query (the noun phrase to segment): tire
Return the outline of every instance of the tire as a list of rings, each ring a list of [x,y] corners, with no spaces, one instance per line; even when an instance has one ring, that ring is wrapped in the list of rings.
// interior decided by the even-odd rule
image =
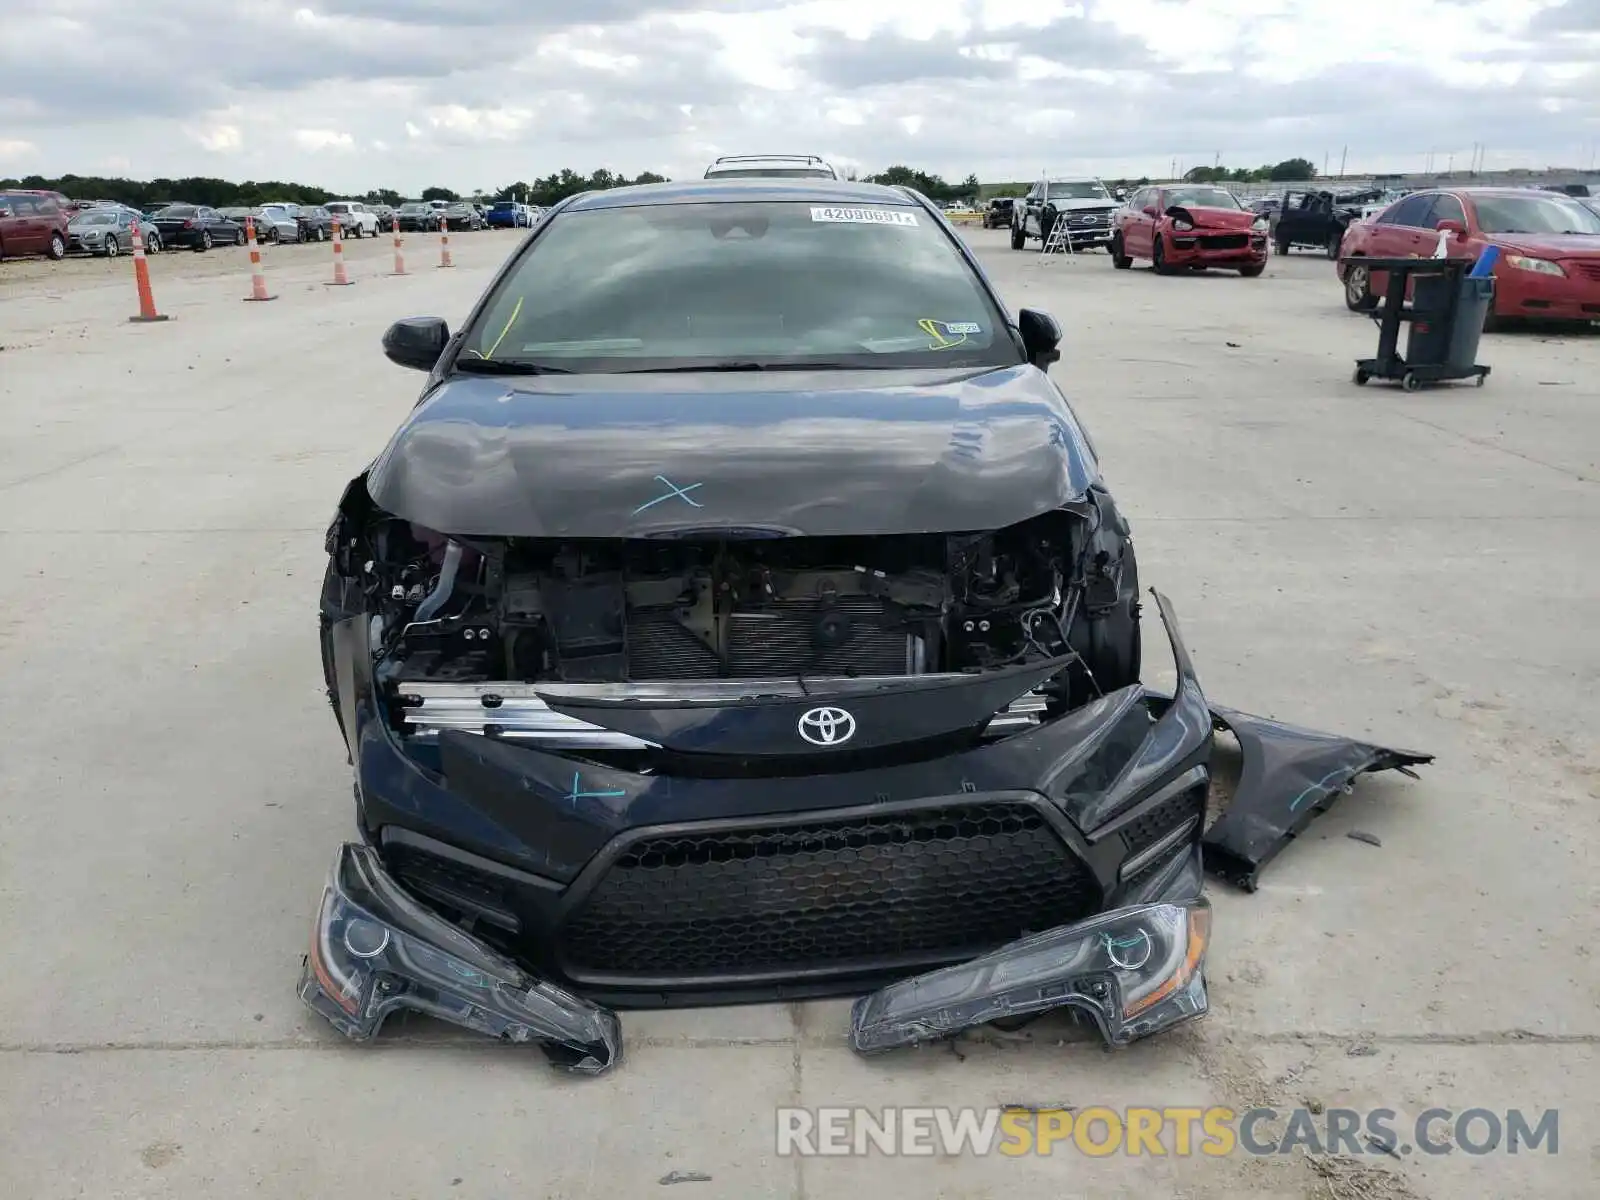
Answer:
[[[263,240],[268,245],[275,244],[279,242],[281,235],[276,225],[267,226]]]
[[[1165,253],[1162,239],[1158,234],[1154,241],[1152,253],[1153,270],[1157,273],[1163,275],[1169,275],[1173,273],[1173,269],[1165,262]]]
[[[1329,260],[1338,260],[1344,231],[1336,230],[1329,235],[1326,247],[1326,255]]]
[[[327,240],[328,234],[324,228],[318,226],[315,231],[315,240],[320,243]]]
[[[212,235],[209,230],[202,230],[196,250],[202,252],[208,251],[213,248],[214,243]]]
[[[1401,384],[1403,390],[1409,393],[1417,392],[1422,387],[1422,382],[1418,376],[1412,371],[1406,371],[1402,377]]]
[[[1256,264],[1254,265],[1244,266],[1239,268],[1239,274],[1245,278],[1256,278],[1262,275],[1264,268],[1264,264]]]
[[[105,249],[105,253],[108,258],[115,258],[119,256],[121,252],[121,248],[120,243],[116,235],[112,235],[107,241]]]
[[[147,242],[146,248],[149,253],[162,253],[164,246],[158,233],[152,233]]]
[[[236,230],[234,241],[235,246],[242,246],[246,245],[246,234],[244,229],[241,227]]]
[[[50,260],[59,261],[66,257],[67,249],[65,238],[58,232],[52,232],[47,251]]]
[[[1284,256],[1289,254],[1291,247],[1291,243],[1288,238],[1281,235],[1275,238],[1274,249],[1278,255]]]
[[[1014,223],[1011,227],[1010,246],[1012,250],[1017,251],[1025,249],[1026,237],[1023,227]]]
[[[1352,378],[1352,382],[1359,386],[1365,386],[1370,380],[1370,375],[1364,370],[1358,367],[1353,373]]]
[[[1108,250],[1114,268],[1120,270],[1126,270],[1132,267],[1133,259],[1124,253],[1122,238],[1120,231],[1114,234],[1108,246]]]
[[[1344,275],[1344,295],[1346,306],[1352,312],[1369,312],[1377,306],[1378,298],[1370,291],[1370,273],[1368,268],[1356,262],[1352,262],[1346,269]]]

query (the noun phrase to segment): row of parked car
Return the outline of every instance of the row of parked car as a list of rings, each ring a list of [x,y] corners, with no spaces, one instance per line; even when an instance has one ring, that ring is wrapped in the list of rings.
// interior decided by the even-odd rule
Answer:
[[[453,232],[498,227],[533,227],[543,214],[540,208],[510,201],[486,205],[470,202],[410,201],[397,208],[358,201],[333,201],[318,206],[285,201],[252,206],[218,207],[166,201],[139,209],[113,201],[73,201],[58,192],[16,189],[0,191],[0,258],[40,255],[59,260],[72,253],[115,257],[132,251],[136,225],[148,253],[179,249],[207,250],[220,245],[244,245],[247,239],[247,222],[254,225],[257,240],[269,244],[329,241],[337,224],[344,238],[376,237],[394,227],[413,232],[437,232],[442,222]]]

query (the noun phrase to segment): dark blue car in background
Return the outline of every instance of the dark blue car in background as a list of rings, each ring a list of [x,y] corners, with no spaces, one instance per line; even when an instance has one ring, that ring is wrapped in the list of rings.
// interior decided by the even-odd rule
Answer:
[[[493,204],[488,211],[487,222],[490,227],[501,228],[530,227],[533,223],[530,211],[527,205],[510,201],[501,201]]]

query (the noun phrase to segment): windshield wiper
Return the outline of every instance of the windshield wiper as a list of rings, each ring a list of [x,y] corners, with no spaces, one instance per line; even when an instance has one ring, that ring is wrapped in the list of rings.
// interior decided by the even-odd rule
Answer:
[[[527,375],[572,374],[568,369],[525,361],[461,357],[456,360],[454,366],[455,370],[465,373],[479,373],[489,375]]]
[[[845,369],[847,364],[832,361],[797,363],[769,362],[765,363],[753,360],[726,360],[698,365],[678,365],[629,369],[626,373],[682,373],[753,372],[773,370],[790,371]]]

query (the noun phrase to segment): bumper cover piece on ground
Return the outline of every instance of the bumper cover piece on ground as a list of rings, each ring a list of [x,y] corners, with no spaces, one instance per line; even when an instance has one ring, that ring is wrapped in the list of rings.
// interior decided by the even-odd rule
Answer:
[[[372,848],[348,843],[341,848],[325,890],[299,988],[302,1001],[355,1041],[373,1038],[392,1011],[409,1009],[511,1042],[538,1042],[554,1064],[578,1073],[599,1074],[614,1065],[621,1055],[621,1028],[615,1014],[531,976],[455,926],[419,905],[390,878]]]
[[[1256,891],[1261,871],[1320,814],[1330,808],[1356,777],[1367,772],[1394,769],[1415,777],[1410,768],[1434,761],[1431,754],[1387,748],[1335,735],[1321,733],[1211,704],[1213,723],[1232,732],[1239,742],[1242,758],[1242,774],[1230,805],[1205,834],[1203,846],[1206,868],[1249,893]]]
[[[851,1039],[854,1050],[867,1054],[944,1038],[995,1020],[1028,1016],[1068,1006],[1090,1015],[1109,1044],[1119,1047],[1205,1013],[1208,1005],[1202,967],[1210,933],[1210,905],[1201,898],[1182,904],[1165,903],[1116,909],[1090,919],[1025,938],[969,962],[905,980],[857,1001],[852,1010]]]

